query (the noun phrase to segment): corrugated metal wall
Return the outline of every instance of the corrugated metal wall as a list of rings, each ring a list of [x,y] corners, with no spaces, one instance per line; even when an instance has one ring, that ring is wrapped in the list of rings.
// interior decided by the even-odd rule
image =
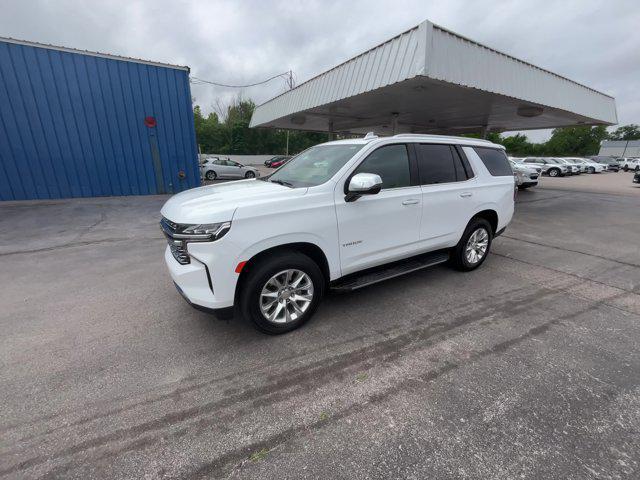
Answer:
[[[177,192],[200,184],[188,74],[187,70],[121,60],[0,41],[0,200],[47,199],[120,195],[136,195]],[[151,128],[145,125],[145,117],[153,117],[157,124]],[[178,172],[184,172],[185,177],[181,179]]]

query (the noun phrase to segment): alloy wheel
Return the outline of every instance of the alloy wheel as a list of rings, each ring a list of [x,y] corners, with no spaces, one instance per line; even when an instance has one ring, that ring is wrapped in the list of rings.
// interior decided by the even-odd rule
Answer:
[[[489,235],[486,229],[481,227],[475,230],[468,239],[465,249],[465,256],[466,260],[470,265],[474,265],[481,261],[486,254],[489,242]]]
[[[261,313],[269,322],[278,323],[288,323],[299,319],[308,309],[313,301],[314,293],[313,282],[308,274],[298,269],[289,269],[278,272],[267,281],[262,289],[259,299],[259,305]]]

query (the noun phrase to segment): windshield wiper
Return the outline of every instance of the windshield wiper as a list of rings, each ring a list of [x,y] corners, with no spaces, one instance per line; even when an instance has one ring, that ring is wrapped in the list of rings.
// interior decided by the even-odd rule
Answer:
[[[290,184],[292,183],[281,180],[277,180],[277,179],[275,180],[269,180],[270,182],[278,184],[289,187],[290,188],[294,188],[293,184]]]

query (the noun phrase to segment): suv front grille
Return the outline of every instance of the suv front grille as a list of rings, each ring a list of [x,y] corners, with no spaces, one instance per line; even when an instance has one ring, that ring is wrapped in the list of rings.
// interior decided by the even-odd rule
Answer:
[[[190,258],[187,249],[186,241],[174,238],[173,235],[180,232],[180,226],[177,224],[163,217],[160,223],[161,228],[168,242],[170,250],[173,256],[180,264],[185,265],[190,264]]]

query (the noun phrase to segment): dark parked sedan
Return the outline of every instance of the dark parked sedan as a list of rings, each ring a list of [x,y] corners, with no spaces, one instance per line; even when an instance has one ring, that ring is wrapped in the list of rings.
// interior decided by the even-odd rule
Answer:
[[[281,165],[287,160],[292,157],[288,156],[284,156],[280,155],[279,156],[275,156],[271,158],[264,161],[264,165],[267,167],[274,168]]]

